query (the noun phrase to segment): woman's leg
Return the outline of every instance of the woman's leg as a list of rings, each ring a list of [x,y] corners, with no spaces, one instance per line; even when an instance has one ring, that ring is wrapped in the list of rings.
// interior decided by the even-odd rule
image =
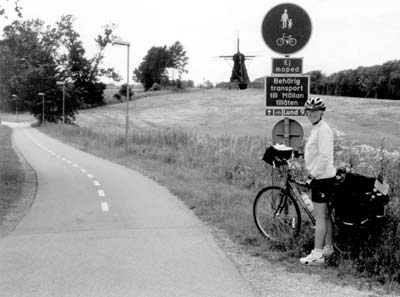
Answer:
[[[317,249],[322,250],[325,245],[329,243],[326,241],[328,241],[332,242],[332,237],[327,236],[328,232],[332,232],[332,221],[328,222],[327,218],[328,210],[327,203],[319,203],[313,202],[313,207],[314,215],[316,220],[315,235],[314,248]]]
[[[326,216],[326,231],[325,242],[325,246],[333,246],[333,223],[330,215],[327,209]]]

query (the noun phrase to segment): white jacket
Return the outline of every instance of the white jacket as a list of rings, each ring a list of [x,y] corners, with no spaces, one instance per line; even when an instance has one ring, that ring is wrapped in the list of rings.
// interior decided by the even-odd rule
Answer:
[[[305,146],[305,166],[308,171],[314,178],[319,179],[330,178],[336,176],[336,170],[334,166],[334,136],[332,131],[330,127],[322,120],[318,124],[314,125]]]

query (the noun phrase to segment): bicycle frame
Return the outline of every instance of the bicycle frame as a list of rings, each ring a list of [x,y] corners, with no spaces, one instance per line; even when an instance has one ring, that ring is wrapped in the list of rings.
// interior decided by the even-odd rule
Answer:
[[[284,189],[288,195],[292,196],[305,212],[310,222],[311,222],[314,226],[316,222],[315,219],[313,215],[306,205],[301,197],[301,193],[304,192],[299,188],[305,188],[305,187],[309,188],[308,184],[302,181],[298,180],[294,178],[291,172],[293,170],[291,167],[290,163],[288,161],[288,164],[284,166],[283,170],[286,171],[282,174],[285,176],[286,180]],[[284,202],[285,204],[286,202],[286,198]]]
[[[294,199],[299,203],[309,219],[312,224],[315,225],[316,221],[313,215],[306,205],[301,197],[301,192],[298,187],[300,184],[300,186],[304,186],[303,184],[298,181],[290,179],[288,179],[286,184],[286,188],[287,190]]]

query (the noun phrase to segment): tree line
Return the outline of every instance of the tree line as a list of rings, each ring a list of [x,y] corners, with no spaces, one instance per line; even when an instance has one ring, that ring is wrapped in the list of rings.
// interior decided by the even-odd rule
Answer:
[[[66,122],[72,122],[78,109],[101,105],[103,100],[103,91],[106,85],[99,80],[103,76],[119,79],[113,68],[107,69],[100,66],[104,56],[104,50],[113,40],[114,24],[104,26],[104,31],[95,38],[97,51],[93,57],[88,58],[79,34],[74,28],[74,17],[70,15],[63,15],[53,28],[39,19],[25,20],[20,19],[13,22],[3,28],[3,37],[0,41],[0,108],[4,110],[17,108],[30,111],[36,118],[54,122],[62,120]],[[65,118],[61,118],[64,113]]]
[[[54,122],[63,121],[67,123],[73,122],[79,109],[95,107],[103,104],[103,92],[106,86],[100,79],[105,78],[110,78],[115,81],[121,81],[122,77],[115,72],[114,68],[103,68],[102,63],[106,47],[110,46],[117,37],[114,32],[117,25],[113,24],[104,25],[103,32],[94,38],[97,48],[96,53],[91,57],[87,57],[80,35],[74,28],[74,17],[70,15],[63,15],[54,27],[47,25],[40,19],[23,20],[22,15],[22,9],[19,5],[17,0],[9,3],[14,5],[13,9],[8,11],[0,3],[0,18],[6,19],[12,11],[18,15],[18,19],[3,28],[3,33],[0,42],[0,110],[13,110],[28,111],[39,120]],[[146,91],[150,89],[155,90],[160,86],[173,85],[177,87],[194,86],[192,81],[181,81],[181,75],[186,72],[185,67],[188,61],[185,50],[180,42],[176,41],[172,46],[152,47],[147,54],[138,68],[133,71],[132,77],[142,83]],[[126,95],[127,84],[121,86],[120,95]],[[169,80],[171,72],[176,73],[176,79]],[[130,95],[134,94],[129,90]]]
[[[323,74],[320,70],[314,71],[307,73],[310,77],[310,92],[314,94],[369,98],[384,99],[389,99],[396,100],[400,99],[400,60],[393,60],[380,65],[376,65],[368,67],[359,67],[355,69],[345,70],[334,73],[328,76]]]

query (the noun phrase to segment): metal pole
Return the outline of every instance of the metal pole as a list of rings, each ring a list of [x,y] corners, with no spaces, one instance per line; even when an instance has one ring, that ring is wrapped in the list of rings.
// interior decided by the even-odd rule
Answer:
[[[63,104],[62,108],[64,109],[62,111],[63,115],[63,124],[65,124],[65,83],[64,81],[63,88],[63,101],[62,105]]]
[[[125,148],[127,154],[128,152],[128,139],[129,121],[129,53],[130,45],[127,45],[127,81],[126,106],[126,129],[125,134],[126,142],[126,146]]]
[[[44,112],[45,112],[44,109],[45,102],[44,99],[45,95],[43,93],[42,98],[42,125],[44,125],[44,119],[45,121]]]
[[[16,121],[18,117],[17,101],[17,98],[15,98],[15,102],[16,110],[15,115],[16,113]]]

